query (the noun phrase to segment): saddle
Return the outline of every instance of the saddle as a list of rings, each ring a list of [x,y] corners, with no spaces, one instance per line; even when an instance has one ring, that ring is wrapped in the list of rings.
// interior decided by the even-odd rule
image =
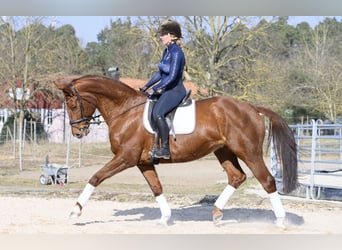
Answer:
[[[167,114],[165,118],[168,125],[170,129],[170,133],[176,141],[176,134],[188,134],[192,133],[195,127],[195,104],[194,100],[190,99],[191,90],[187,90],[186,94],[181,103],[175,108]],[[155,104],[158,98],[149,98],[147,104],[146,102],[143,118],[145,129],[151,133],[156,134],[156,124],[154,124],[152,117],[152,111]]]
[[[195,128],[195,101],[190,98],[191,90],[187,90],[186,94],[181,103],[175,108],[166,115],[166,121],[170,129],[170,134],[172,134],[174,140],[176,141],[176,134],[189,134],[193,132]],[[156,130],[156,126],[152,119],[152,112],[153,108],[158,98],[148,98],[144,111],[143,116],[143,123],[146,130],[152,134],[154,134],[153,147],[150,152],[151,156],[151,164],[159,164],[159,158],[154,158],[154,153],[159,147],[159,136]]]

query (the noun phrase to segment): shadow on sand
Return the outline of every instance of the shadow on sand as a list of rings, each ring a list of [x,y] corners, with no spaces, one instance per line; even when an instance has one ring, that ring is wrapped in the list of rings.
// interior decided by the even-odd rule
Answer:
[[[224,209],[222,223],[226,223],[233,222],[241,223],[260,222],[273,223],[275,220],[275,216],[272,210],[261,209],[245,208],[231,208],[229,209]],[[179,221],[211,221],[212,219],[211,215],[213,206],[210,204],[198,204],[190,206],[175,208],[172,209],[172,216],[171,218],[173,223]],[[157,220],[160,218],[160,212],[159,208],[143,207],[137,208],[123,210],[115,209],[113,216],[134,216],[134,219],[130,218],[124,219],[127,221]],[[286,213],[286,219],[289,224],[298,226],[304,224],[304,220],[302,216],[299,216],[293,213]]]

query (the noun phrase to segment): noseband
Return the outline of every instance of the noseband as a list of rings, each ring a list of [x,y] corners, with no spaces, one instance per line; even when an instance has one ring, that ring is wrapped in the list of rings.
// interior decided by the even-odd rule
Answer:
[[[98,124],[98,122],[91,122],[91,120],[93,120],[99,116],[96,116],[86,117],[84,113],[84,109],[83,102],[80,100],[82,99],[95,106],[96,108],[96,105],[88,100],[79,95],[79,94],[72,82],[69,85],[74,95],[73,97],[76,97],[80,108],[81,114],[81,118],[79,119],[73,120],[69,122],[70,126],[76,128],[80,130],[85,129],[83,128],[81,129],[74,125],[84,122],[86,123],[86,127],[84,128],[88,128],[90,124]],[[68,102],[67,100],[66,104]]]

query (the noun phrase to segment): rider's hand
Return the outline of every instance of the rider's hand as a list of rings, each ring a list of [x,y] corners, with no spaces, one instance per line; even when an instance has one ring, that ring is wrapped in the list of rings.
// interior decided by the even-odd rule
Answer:
[[[148,88],[145,86],[144,87],[140,87],[139,89],[141,93],[142,92],[145,93]]]
[[[150,90],[146,93],[148,93],[148,98],[152,100],[155,100],[159,98],[160,97],[160,93],[159,93],[156,91]]]
[[[146,93],[146,94],[150,96],[151,94],[152,96],[155,92],[151,89],[148,90],[144,92]]]
[[[156,90],[155,93],[159,95],[162,94],[163,90],[163,89],[160,88]]]

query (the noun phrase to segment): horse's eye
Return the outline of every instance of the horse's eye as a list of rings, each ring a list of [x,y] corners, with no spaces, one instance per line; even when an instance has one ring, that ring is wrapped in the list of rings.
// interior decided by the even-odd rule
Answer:
[[[69,109],[69,110],[74,111],[77,107],[76,103],[70,102],[66,102],[66,104]]]
[[[66,101],[66,103],[70,110],[74,111],[77,107],[77,103],[75,99],[73,98],[67,98]]]

